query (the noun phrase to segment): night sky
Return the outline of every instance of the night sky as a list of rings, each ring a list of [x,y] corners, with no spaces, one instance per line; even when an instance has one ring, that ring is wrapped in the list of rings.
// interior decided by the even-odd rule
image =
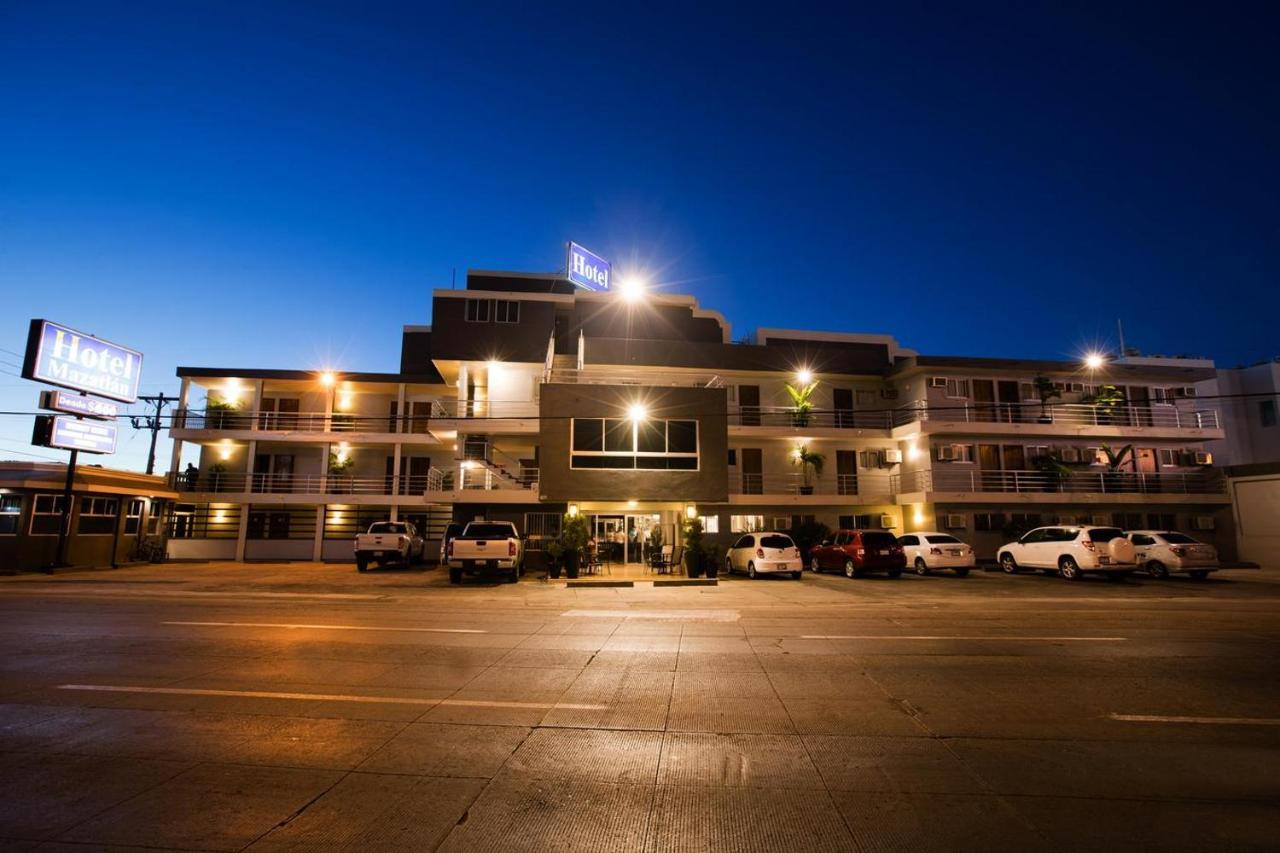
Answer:
[[[848,10],[842,17],[724,7],[597,4],[577,8],[344,4],[131,4],[10,3],[0,6],[0,407],[32,411],[38,389],[15,377],[29,317],[48,317],[145,351],[144,391],[176,391],[175,365],[396,370],[401,324],[430,322],[430,292],[473,269],[556,270],[570,239],[726,314],[738,338],[761,326],[894,334],[905,346],[936,354],[1073,358],[1091,346],[1116,347],[1116,318],[1124,319],[1126,342],[1148,353],[1208,355],[1227,367],[1280,355],[1280,158],[1280,31],[1274,6],[1039,6],[964,4]],[[0,458],[66,457],[29,447],[30,418],[0,417]],[[141,466],[147,439],[129,434],[113,465]]]

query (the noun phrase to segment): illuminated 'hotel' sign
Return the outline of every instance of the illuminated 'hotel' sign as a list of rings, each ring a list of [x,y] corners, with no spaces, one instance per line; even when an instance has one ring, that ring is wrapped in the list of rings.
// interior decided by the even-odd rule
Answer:
[[[142,359],[141,353],[114,343],[99,339],[47,320],[35,319],[31,323],[26,354],[21,376],[25,378],[128,403],[135,402],[138,394]]]

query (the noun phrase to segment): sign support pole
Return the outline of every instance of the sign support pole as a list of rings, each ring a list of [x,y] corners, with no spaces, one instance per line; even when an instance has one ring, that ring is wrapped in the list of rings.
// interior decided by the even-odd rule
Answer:
[[[66,566],[65,559],[65,548],[71,520],[71,511],[74,477],[78,459],[79,450],[71,449],[69,457],[63,494],[63,503],[57,542],[56,554],[53,568]]]

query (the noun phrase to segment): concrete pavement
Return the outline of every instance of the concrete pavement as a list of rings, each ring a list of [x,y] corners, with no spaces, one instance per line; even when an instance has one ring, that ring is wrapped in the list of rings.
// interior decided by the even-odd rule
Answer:
[[[6,849],[345,850],[884,850],[1273,849],[1280,820],[1280,585],[1266,571],[1223,573],[1208,581],[1067,582],[1042,576],[766,579],[687,588],[566,588],[538,582],[451,587],[440,570],[389,570],[360,575],[347,566],[207,564],[0,578],[0,845]]]

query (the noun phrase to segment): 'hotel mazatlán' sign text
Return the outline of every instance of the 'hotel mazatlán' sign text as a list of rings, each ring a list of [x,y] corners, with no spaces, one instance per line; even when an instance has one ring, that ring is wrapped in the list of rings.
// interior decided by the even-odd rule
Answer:
[[[140,352],[86,334],[47,320],[33,319],[22,372],[24,378],[127,403],[135,402],[138,394],[142,361]]]

